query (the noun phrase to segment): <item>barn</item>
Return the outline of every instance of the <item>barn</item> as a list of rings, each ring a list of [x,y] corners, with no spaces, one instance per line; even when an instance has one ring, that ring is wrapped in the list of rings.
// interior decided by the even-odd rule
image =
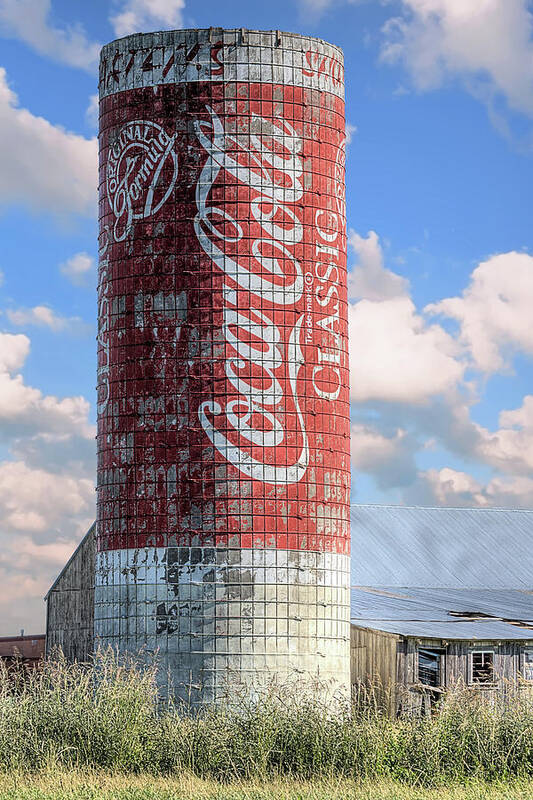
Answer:
[[[502,694],[526,687],[533,678],[533,512],[520,510],[424,508],[389,506],[354,506],[352,510],[351,668],[352,684],[371,684],[382,688],[392,714],[397,710],[425,711],[437,701],[444,690],[458,684],[477,687],[486,694]]]
[[[69,661],[88,662],[94,648],[94,577],[96,524],[94,523],[89,529],[70,558],[65,565],[45,596],[46,608],[46,656],[50,657],[60,649]]]
[[[351,581],[351,683],[380,685],[386,692],[391,713],[406,706],[420,710],[430,706],[445,689],[459,682],[476,686],[488,693],[504,693],[511,686],[521,687],[533,680],[533,511],[496,509],[461,509],[371,505],[354,505],[351,511],[352,554]],[[47,607],[46,649],[49,655],[58,645],[70,660],[86,661],[93,650],[95,529],[93,525],[46,595]]]
[[[0,661],[8,668],[15,666],[22,666],[26,668],[34,668],[38,667],[44,657],[45,645],[45,635],[41,634],[33,635],[25,635],[22,629],[19,636],[4,637],[0,637]]]

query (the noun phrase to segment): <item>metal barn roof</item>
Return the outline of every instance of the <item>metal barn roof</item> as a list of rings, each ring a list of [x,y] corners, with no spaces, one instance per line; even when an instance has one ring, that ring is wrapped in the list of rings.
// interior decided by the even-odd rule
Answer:
[[[382,588],[356,587],[351,589],[351,622],[357,626],[420,638],[436,638],[450,640],[533,640],[533,592],[517,590],[423,589],[388,587]]]
[[[428,508],[399,506],[356,505],[351,508],[352,564],[352,586],[382,586],[511,589],[533,589],[533,510]]]

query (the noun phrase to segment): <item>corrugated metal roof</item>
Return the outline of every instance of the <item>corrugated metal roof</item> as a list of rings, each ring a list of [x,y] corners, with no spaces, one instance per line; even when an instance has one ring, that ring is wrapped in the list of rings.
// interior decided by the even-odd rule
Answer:
[[[520,619],[533,621],[533,593],[517,590],[420,589],[393,587],[380,588],[368,587],[352,588],[352,613],[369,618],[415,620],[453,619],[455,615],[465,612],[507,619]]]
[[[353,505],[351,511],[352,558],[352,585],[383,586],[512,589],[533,589],[533,511],[497,509],[432,508],[392,506]]]
[[[351,620],[356,625],[397,634],[422,638],[432,638],[478,640],[502,639],[507,640],[533,640],[533,593],[519,590],[496,590],[434,589],[394,587],[356,587],[351,589]],[[474,619],[468,619],[469,614],[481,616]]]
[[[363,620],[354,620],[354,624],[364,628],[368,628],[401,635],[407,637],[431,639],[474,641],[491,641],[526,640],[533,641],[533,631],[528,634],[503,623],[481,623],[477,625],[470,623],[424,623],[406,622],[395,624],[384,621],[379,622]]]

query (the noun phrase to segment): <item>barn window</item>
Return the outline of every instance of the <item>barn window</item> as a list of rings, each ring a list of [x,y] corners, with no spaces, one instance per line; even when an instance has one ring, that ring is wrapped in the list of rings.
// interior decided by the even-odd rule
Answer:
[[[485,684],[494,682],[494,651],[483,651],[473,651],[471,655],[471,675],[472,683]]]
[[[533,681],[533,649],[524,651],[524,678],[529,681]]]
[[[439,687],[442,683],[442,660],[443,654],[442,650],[430,648],[419,648],[418,653],[418,679],[420,683],[432,687]]]

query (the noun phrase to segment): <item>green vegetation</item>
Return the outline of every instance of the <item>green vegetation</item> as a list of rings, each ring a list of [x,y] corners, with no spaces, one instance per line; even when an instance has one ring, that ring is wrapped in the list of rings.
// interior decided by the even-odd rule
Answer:
[[[487,784],[474,782],[464,786],[458,785],[441,789],[416,788],[391,782],[354,783],[348,780],[303,782],[275,781],[267,783],[235,783],[225,785],[192,777],[164,777],[66,773],[48,773],[31,776],[12,774],[0,778],[0,800],[530,800],[533,796],[533,782],[513,781],[505,783]]]
[[[533,798],[533,704],[529,695],[519,694],[500,705],[487,703],[476,693],[464,691],[450,695],[432,718],[391,720],[382,714],[378,704],[361,695],[351,709],[332,713],[328,704],[316,699],[294,698],[294,692],[273,689],[259,700],[192,715],[173,707],[158,708],[154,669],[120,663],[112,653],[98,654],[91,666],[70,665],[61,659],[46,664],[42,670],[27,674],[0,672],[0,774],[0,798],[154,798],[285,798],[358,797],[370,800],[437,797],[443,800],[481,798]],[[313,781],[312,786],[279,784],[279,780]],[[269,784],[264,788],[240,784],[251,781]],[[465,788],[448,788],[464,782]],[[508,788],[496,782],[509,781]],[[46,794],[54,780],[57,785]]]

